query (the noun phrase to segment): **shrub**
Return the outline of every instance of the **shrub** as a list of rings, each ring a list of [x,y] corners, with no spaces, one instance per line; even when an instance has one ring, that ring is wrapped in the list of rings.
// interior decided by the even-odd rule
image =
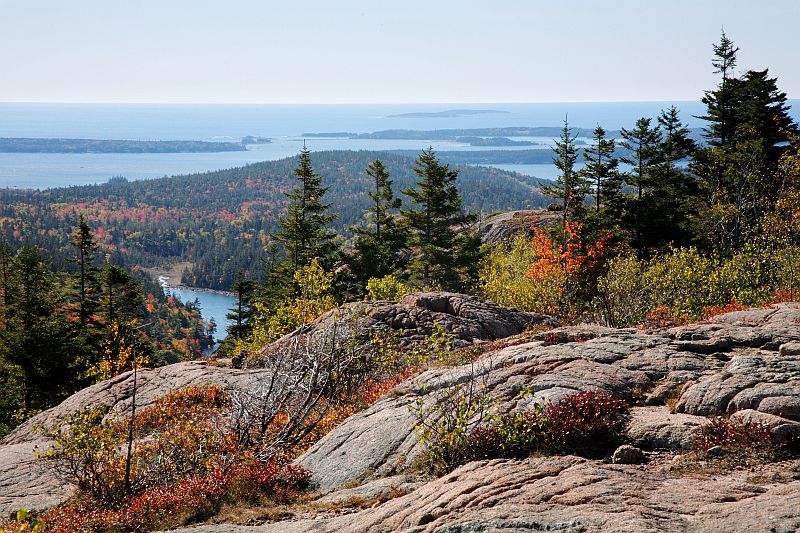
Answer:
[[[704,452],[713,447],[718,446],[729,451],[737,451],[741,452],[763,450],[772,447],[772,437],[769,428],[761,424],[734,418],[720,417],[712,417],[705,425],[701,427],[693,440],[692,445],[696,451]]]
[[[604,260],[610,235],[603,233],[592,240],[582,224],[573,222],[567,224],[563,241],[538,228],[533,227],[534,235],[532,241],[520,235],[508,245],[496,247],[488,254],[481,269],[480,284],[483,293],[490,299],[502,305],[573,319],[581,312],[588,294],[592,293],[596,277]]]
[[[627,401],[614,398],[605,391],[584,391],[564,397],[557,403],[548,405],[544,410],[543,417],[546,422],[545,446],[552,453],[572,453],[589,457],[601,456],[620,443],[622,434],[627,425],[629,417]]]
[[[467,461],[484,459],[501,458],[524,458],[541,449],[547,424],[546,420],[543,415],[544,409],[543,405],[537,403],[533,408],[520,412],[512,412],[491,416],[489,425],[473,428],[466,439],[464,456]]]
[[[594,300],[593,305],[600,322],[611,327],[620,328],[642,323],[649,311],[651,311],[654,298],[654,287],[649,278],[644,275],[647,267],[646,262],[640,260],[630,253],[613,258],[608,262],[606,273],[598,279],[597,295]]]
[[[420,443],[426,447],[422,466],[431,472],[437,474],[445,473],[469,460],[467,445],[468,438],[473,429],[479,427],[487,416],[492,401],[487,393],[485,383],[479,377],[479,371],[473,363],[470,368],[469,375],[465,383],[454,382],[431,393],[428,397],[428,403],[421,396],[409,407],[415,417],[415,427]]]
[[[366,288],[367,294],[366,299],[372,301],[382,300],[399,301],[407,294],[413,291],[412,289],[395,276],[390,274],[380,278],[371,278],[367,281]]]

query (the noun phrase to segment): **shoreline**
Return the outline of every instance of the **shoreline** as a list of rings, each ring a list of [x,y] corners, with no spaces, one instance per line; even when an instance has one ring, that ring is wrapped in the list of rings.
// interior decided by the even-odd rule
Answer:
[[[211,294],[215,294],[230,297],[236,297],[236,294],[232,292],[207,288],[189,286],[184,284],[179,284],[173,285],[169,283],[170,277],[162,274],[157,277],[159,284],[165,289],[172,289],[187,290]]]

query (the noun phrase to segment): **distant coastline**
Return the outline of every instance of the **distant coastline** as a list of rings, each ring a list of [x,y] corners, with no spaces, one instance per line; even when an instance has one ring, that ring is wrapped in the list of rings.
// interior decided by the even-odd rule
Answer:
[[[0,138],[0,153],[209,153],[243,151],[248,150],[243,143],[227,142],[188,141],[149,141],[127,140],[83,139],[51,138]]]

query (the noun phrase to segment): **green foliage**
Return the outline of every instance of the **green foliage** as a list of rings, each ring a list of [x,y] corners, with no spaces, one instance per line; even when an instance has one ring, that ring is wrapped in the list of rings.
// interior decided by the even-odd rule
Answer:
[[[35,516],[24,507],[18,510],[14,516],[12,523],[5,526],[13,529],[6,529],[0,528],[0,533],[42,533],[46,531],[44,518],[39,516]]]
[[[368,279],[366,286],[367,295],[366,299],[372,301],[384,300],[399,301],[407,294],[413,290],[405,284],[396,275],[389,274],[382,277],[372,277]]]
[[[433,150],[429,148],[423,152],[417,160],[414,171],[419,178],[415,188],[408,188],[402,191],[412,199],[413,207],[401,211],[401,225],[408,233],[407,244],[413,252],[413,258],[409,266],[413,280],[418,281],[424,285],[438,285],[444,288],[459,288],[471,283],[470,275],[479,255],[479,240],[465,227],[476,220],[476,215],[464,212],[460,195],[456,185],[458,171],[440,163]]]
[[[526,235],[517,235],[510,242],[497,245],[491,248],[483,260],[480,275],[480,290],[488,299],[500,305],[526,310],[542,311],[548,308],[548,304],[553,298],[552,291],[557,288],[547,284],[542,284],[526,274],[537,257],[531,240]]]
[[[254,352],[302,325],[309,323],[325,312],[335,307],[335,301],[332,294],[332,289],[334,278],[333,274],[324,270],[317,258],[313,258],[309,265],[301,268],[294,273],[294,281],[299,291],[296,297],[286,299],[272,310],[259,300],[254,303],[253,327],[250,336],[240,345],[250,352]]]
[[[692,321],[704,318],[719,309],[725,309],[734,304],[739,307],[759,306],[771,303],[781,294],[792,294],[798,282],[796,274],[800,265],[798,250],[794,245],[780,248],[761,241],[748,243],[742,250],[729,259],[703,253],[696,248],[678,248],[657,256],[648,261],[640,260],[630,253],[609,260],[606,273],[598,280],[598,294],[593,303],[601,321],[616,328],[641,324],[648,315],[658,311],[678,322]]]
[[[555,144],[553,151],[555,155],[553,161],[559,172],[554,185],[542,188],[544,193],[560,201],[562,214],[562,232],[568,222],[579,217],[583,207],[585,195],[589,192],[589,184],[585,177],[574,168],[578,158],[578,149],[575,143],[578,134],[573,134],[566,118],[565,119],[560,138]]]
[[[356,235],[353,254],[348,260],[357,282],[362,284],[371,278],[382,278],[402,268],[404,262],[400,254],[405,244],[405,238],[395,222],[394,211],[401,207],[401,199],[393,197],[392,182],[386,169],[380,160],[374,160],[367,168],[366,173],[374,180],[374,189],[368,193],[374,203],[367,212],[368,226],[351,228]]]
[[[465,462],[465,449],[470,432],[481,424],[488,415],[492,402],[485,385],[478,375],[479,370],[472,365],[469,378],[464,384],[453,383],[419,398],[409,407],[416,420],[415,428],[420,442],[425,446],[425,457],[422,465],[435,474],[445,473]]]
[[[300,184],[286,195],[289,200],[286,216],[279,221],[280,229],[274,236],[277,241],[282,244],[295,272],[308,266],[315,257],[329,269],[332,265],[333,257],[337,249],[333,234],[327,226],[336,218],[335,214],[329,213],[330,204],[323,203],[323,198],[328,189],[322,186],[322,179],[313,168],[309,150],[304,147],[298,158],[297,165],[293,172]]]

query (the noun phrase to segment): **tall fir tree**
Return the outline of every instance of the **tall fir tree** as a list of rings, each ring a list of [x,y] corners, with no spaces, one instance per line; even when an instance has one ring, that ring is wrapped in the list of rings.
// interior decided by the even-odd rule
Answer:
[[[695,142],[690,136],[690,130],[681,120],[677,109],[674,105],[666,110],[662,110],[657,120],[662,132],[662,136],[661,141],[658,147],[659,155],[659,161],[666,166],[668,170],[674,169],[676,162],[685,160],[693,154],[697,147]]]
[[[734,118],[734,109],[737,104],[739,80],[733,75],[739,49],[727,36],[723,29],[719,43],[713,46],[713,55],[712,64],[715,74],[721,74],[721,80],[716,90],[705,92],[702,101],[707,107],[707,115],[702,118],[708,121],[709,125],[705,131],[705,135],[711,145],[724,146],[731,140],[737,128]]]
[[[582,174],[575,169],[578,157],[578,149],[576,143],[577,135],[573,134],[566,117],[565,119],[560,138],[552,149],[555,155],[553,159],[554,164],[560,172],[553,186],[547,186],[542,189],[545,194],[561,201],[561,224],[560,231],[562,235],[562,252],[566,250],[567,238],[567,233],[566,229],[569,222],[583,218],[582,213],[584,209],[585,196],[590,192],[588,182]]]
[[[284,248],[291,265],[291,274],[310,264],[315,257],[325,269],[329,269],[333,267],[338,246],[335,241],[335,235],[327,226],[336,218],[336,214],[329,212],[330,204],[323,203],[323,198],[328,188],[322,186],[322,179],[313,169],[310,151],[304,146],[299,155],[297,166],[293,172],[300,185],[285,195],[290,199],[286,216],[280,220],[280,230],[273,236]]]
[[[652,174],[659,160],[658,146],[661,141],[661,136],[658,128],[651,126],[652,122],[650,118],[643,117],[637,120],[635,127],[631,130],[622,128],[620,133],[623,140],[620,145],[630,153],[621,158],[621,162],[628,165],[632,168],[626,175],[626,182],[637,189],[637,198],[641,199],[644,193],[652,184]]]
[[[607,138],[605,130],[599,125],[594,129],[592,146],[583,150],[583,154],[586,166],[580,171],[580,175],[591,183],[591,193],[594,199],[595,211],[598,215],[604,202],[616,196],[619,192],[621,184],[621,179],[617,171],[619,160],[614,156],[615,146],[615,140]]]
[[[99,273],[99,278],[103,293],[101,305],[101,314],[104,320],[104,324],[107,329],[114,323],[126,323],[143,315],[144,301],[140,286],[127,270],[113,264],[107,264]]]
[[[628,218],[636,228],[635,236],[632,243],[634,247],[642,251],[653,252],[665,249],[670,245],[682,246],[692,244],[695,230],[693,225],[696,215],[698,200],[698,191],[695,179],[681,165],[695,150],[695,144],[689,135],[689,129],[682,123],[677,109],[673,106],[659,113],[658,121],[661,137],[656,149],[655,163],[650,170],[650,193],[642,198],[631,202]]]
[[[415,188],[404,189],[403,193],[411,198],[413,207],[401,211],[401,225],[408,233],[407,243],[414,254],[410,264],[412,279],[420,281],[424,285],[436,284],[448,289],[460,288],[471,283],[470,277],[474,272],[474,263],[480,251],[473,232],[466,227],[477,219],[476,215],[464,211],[460,194],[456,186],[458,171],[439,161],[431,146],[419,156],[413,169],[418,177]]]
[[[232,292],[236,295],[236,305],[225,317],[233,322],[227,328],[227,335],[237,341],[244,339],[250,332],[252,328],[250,321],[254,313],[252,302],[257,286],[254,280],[247,279],[240,270],[235,281],[231,287]]]
[[[96,254],[98,247],[90,228],[82,214],[81,214],[71,241],[76,253],[76,258],[69,260],[77,265],[77,271],[73,278],[74,283],[77,294],[78,314],[81,325],[86,326],[99,305],[97,279],[98,269],[95,265]]]
[[[375,160],[367,167],[366,172],[373,182],[373,190],[368,193],[373,202],[367,213],[368,223],[367,227],[356,227],[352,228],[356,236],[353,254],[350,261],[354,276],[360,284],[364,284],[370,277],[383,277],[401,268],[401,252],[404,245],[404,236],[396,224],[394,212],[401,207],[401,200],[395,196],[392,187],[393,183],[381,160]]]

